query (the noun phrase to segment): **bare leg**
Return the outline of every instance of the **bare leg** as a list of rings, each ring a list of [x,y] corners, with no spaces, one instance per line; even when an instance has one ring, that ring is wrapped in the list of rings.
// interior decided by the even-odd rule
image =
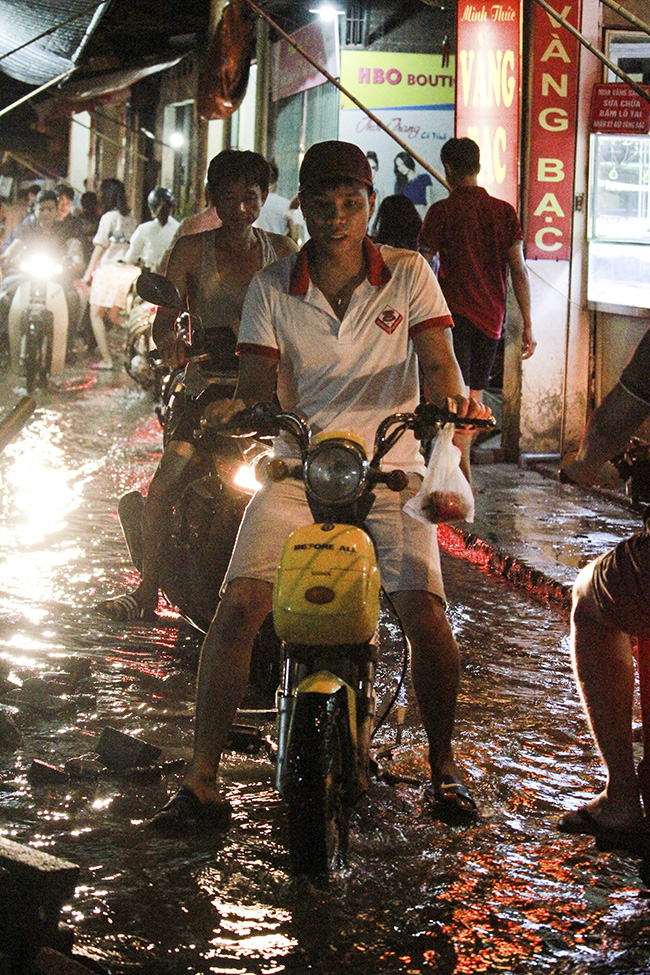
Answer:
[[[464,433],[457,431],[454,436],[453,442],[461,451],[460,468],[471,486],[472,483],[471,472],[471,449],[476,435]],[[484,390],[470,390],[470,396],[474,398],[479,402],[483,402]]]
[[[591,588],[593,565],[588,565],[579,575],[574,586],[574,598],[571,635],[571,649],[574,671],[592,733],[601,753],[607,772],[607,783],[604,791],[585,807],[601,825],[619,829],[635,825],[642,817],[638,782],[634,764],[632,740],[632,707],[635,673],[631,642],[628,635],[610,625],[602,617],[594,600]]]
[[[225,593],[203,643],[198,678],[195,729],[194,754],[185,782],[203,803],[219,799],[216,777],[222,749],[246,688],[254,637],[271,608],[272,585],[257,580],[242,578],[231,581]]]
[[[170,529],[174,493],[186,469],[196,452],[192,445],[183,441],[172,441],[167,447],[151,482],[144,506],[142,520],[143,539],[142,578],[140,584],[133,594],[142,610],[155,611],[158,604],[160,569],[160,553],[161,547]]]
[[[108,311],[107,317],[110,323],[115,326],[119,326],[123,324],[122,312],[122,308],[118,305],[119,306],[112,306]]]
[[[423,723],[429,742],[429,759],[433,778],[445,774],[457,776],[458,770],[453,759],[452,744],[460,670],[458,649],[441,600],[433,594],[425,591],[404,591],[392,593],[392,599],[411,647],[413,683]]]
[[[619,383],[608,394],[592,415],[582,437],[580,447],[573,461],[568,460],[562,465],[571,479],[582,484],[592,483],[597,477],[604,464],[623,450],[638,427],[650,413],[650,406],[627,392]]]
[[[98,305],[90,304],[90,319],[93,331],[100,355],[103,363],[107,365],[112,364],[112,357],[108,345],[106,335],[104,319],[105,309]]]

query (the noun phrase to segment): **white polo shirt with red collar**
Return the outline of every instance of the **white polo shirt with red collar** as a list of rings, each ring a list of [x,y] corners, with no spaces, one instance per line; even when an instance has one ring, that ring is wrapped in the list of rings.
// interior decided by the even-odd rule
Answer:
[[[299,251],[268,266],[253,277],[244,305],[238,339],[238,353],[268,356],[278,360],[277,394],[282,408],[302,414],[314,433],[327,430],[350,431],[363,438],[370,456],[378,424],[390,413],[413,411],[420,400],[417,358],[410,338],[427,328],[453,327],[453,320],[435,277],[425,260],[418,253],[376,244],[365,238],[364,247],[368,275],[354,292],[342,321],[338,320],[323,293],[310,280],[307,259],[310,241]],[[422,472],[424,468],[418,442],[408,431],[389,452],[382,466]],[[296,456],[296,446],[284,433],[275,443],[276,456]]]

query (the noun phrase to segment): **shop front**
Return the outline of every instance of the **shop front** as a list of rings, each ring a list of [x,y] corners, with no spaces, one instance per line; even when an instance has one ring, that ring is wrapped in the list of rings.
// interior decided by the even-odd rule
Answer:
[[[650,84],[650,38],[647,33],[607,25],[618,20],[595,0],[554,0],[524,4],[458,0],[458,20],[456,134],[475,138],[489,167],[483,183],[491,194],[506,199],[519,209],[524,230],[524,249],[530,276],[537,351],[531,359],[520,363],[518,311],[508,308],[503,393],[503,447],[508,460],[525,455],[560,455],[576,446],[590,412],[612,387],[647,327],[650,298],[650,106],[603,66],[597,56],[586,48],[590,44],[642,85]],[[522,66],[522,111],[517,107],[519,54]],[[603,90],[600,99],[600,129],[594,115],[594,91]]]
[[[606,80],[594,87],[590,125],[587,300],[595,315],[594,393],[597,403],[609,391],[649,325],[650,310],[650,104],[608,71]],[[610,30],[605,32],[605,52],[612,62],[626,71],[632,79],[643,86],[650,86],[650,36],[642,32]]]

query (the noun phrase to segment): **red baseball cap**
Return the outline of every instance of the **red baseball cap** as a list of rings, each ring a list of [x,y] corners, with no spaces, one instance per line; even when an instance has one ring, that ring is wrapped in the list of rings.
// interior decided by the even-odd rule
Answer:
[[[331,183],[337,180],[356,180],[373,189],[371,167],[365,154],[356,144],[334,140],[314,144],[309,148],[304,157],[300,168],[299,183],[301,189],[318,186],[326,182]]]

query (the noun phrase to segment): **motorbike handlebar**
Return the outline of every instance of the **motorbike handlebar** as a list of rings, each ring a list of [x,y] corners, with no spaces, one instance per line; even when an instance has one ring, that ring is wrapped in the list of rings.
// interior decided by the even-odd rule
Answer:
[[[459,427],[474,427],[492,430],[496,424],[494,417],[479,419],[460,417],[446,407],[441,407],[430,404],[420,404],[413,413],[397,413],[386,417],[378,427],[375,439],[375,455],[373,459],[378,461],[407,429],[411,429],[417,439],[424,441],[432,439],[440,426],[451,423]],[[275,437],[282,430],[289,432],[297,441],[303,453],[308,449],[310,435],[309,428],[304,420],[296,414],[283,412],[270,405],[258,403],[238,413],[218,430],[223,435],[233,437]],[[389,435],[388,430],[394,428]]]
[[[496,419],[492,416],[486,419],[482,419],[466,417],[461,417],[447,407],[437,406],[430,403],[422,403],[416,408],[415,413],[410,415],[413,419],[409,425],[417,439],[421,441],[427,441],[432,439],[440,427],[450,424],[462,429],[469,427],[488,430],[494,429],[496,425]]]
[[[270,437],[277,436],[282,428],[279,418],[282,414],[274,408],[264,404],[258,403],[251,407],[242,410],[235,414],[230,420],[216,428],[222,435],[236,438],[243,437]]]
[[[636,507],[650,507],[650,444],[634,436],[624,451],[612,458],[611,462],[626,485],[626,493]]]

